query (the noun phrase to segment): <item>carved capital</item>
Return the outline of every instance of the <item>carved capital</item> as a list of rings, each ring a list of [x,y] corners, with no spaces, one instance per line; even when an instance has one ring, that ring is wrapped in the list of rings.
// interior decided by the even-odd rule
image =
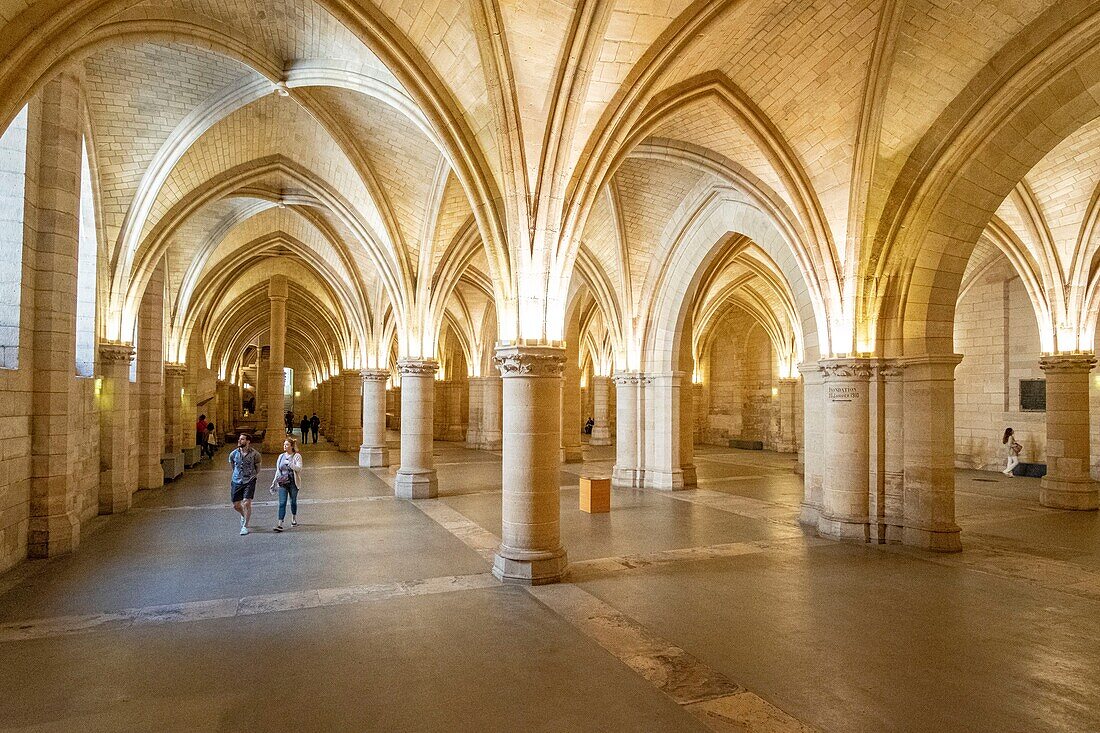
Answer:
[[[878,362],[876,369],[879,375],[888,378],[898,378],[904,375],[904,368],[900,361],[893,359],[883,359]]]
[[[102,361],[115,363],[120,362],[124,362],[128,364],[133,360],[135,352],[134,348],[131,344],[120,342],[101,342],[99,345],[99,356]]]
[[[164,371],[166,376],[176,377],[181,379],[187,377],[187,364],[170,362],[164,362]]]
[[[397,366],[399,371],[402,376],[427,376],[434,377],[439,368],[439,362],[429,359],[405,359],[397,361]]]
[[[873,370],[873,365],[869,359],[847,358],[821,360],[820,365],[826,381],[837,380],[855,380],[864,381],[869,380]]]
[[[1083,354],[1055,354],[1042,356],[1039,361],[1040,369],[1045,372],[1062,374],[1077,373],[1088,373],[1094,368],[1097,362],[1095,355],[1082,353]]]
[[[389,379],[391,373],[387,370],[379,369],[364,369],[359,372],[361,378],[364,383],[370,382],[375,383],[379,382],[384,383]]]
[[[616,385],[648,385],[653,383],[653,378],[645,373],[637,372],[621,372],[611,376]]]
[[[565,361],[565,349],[548,346],[512,346],[498,349],[492,361],[504,378],[521,376],[526,377],[562,377]]]

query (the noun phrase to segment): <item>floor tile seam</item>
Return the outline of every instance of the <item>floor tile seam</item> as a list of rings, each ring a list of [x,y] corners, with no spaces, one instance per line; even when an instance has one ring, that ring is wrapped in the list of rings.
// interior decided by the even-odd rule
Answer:
[[[398,599],[419,596],[503,587],[489,572],[396,581],[366,585],[343,586],[236,597],[153,605],[92,613],[45,617],[0,623],[0,643],[58,637],[103,630],[114,631],[173,623],[182,623],[260,615],[285,611],[302,610]],[[450,584],[463,583],[454,587],[446,587]]]
[[[220,504],[185,505],[156,507],[133,507],[125,513],[132,514],[138,514],[183,511],[218,510],[230,509],[232,505],[227,502]],[[390,495],[373,496],[314,498],[299,499],[297,503],[303,505],[341,504],[380,501],[394,501],[398,498]],[[265,500],[261,501],[253,501],[252,507],[271,507],[278,506],[278,500]]]
[[[942,567],[954,568],[977,573],[991,577],[1020,582],[1030,586],[1041,588],[1091,600],[1100,600],[1100,572],[1069,562],[991,546],[978,545],[973,549],[981,549],[1005,556],[1032,561],[1037,560],[1055,565],[1068,571],[1085,575],[1086,579],[1073,583],[1076,585],[1094,580],[1097,588],[1095,592],[1055,584],[985,564],[978,564],[982,561],[964,562],[951,559],[965,556],[966,548],[960,553],[943,556],[914,548],[897,547],[903,556]]]
[[[730,722],[746,731],[754,730],[751,720],[727,717],[719,722],[696,714],[692,707],[750,694],[776,710],[790,722],[786,726],[768,728],[773,733],[808,733],[814,729],[772,705],[762,698],[708,665],[689,651],[666,639],[614,605],[574,584],[565,584],[570,593],[583,597],[583,608],[573,608],[571,614],[560,605],[548,601],[548,596],[563,590],[552,586],[530,587],[524,588],[540,605],[569,624],[633,672],[647,681],[659,692],[693,715],[711,730],[728,732]],[[681,688],[673,684],[677,677],[688,681],[691,687]],[[601,638],[595,629],[611,627],[614,632]]]
[[[792,516],[791,520],[767,517],[762,517],[734,509],[696,500],[692,497],[678,496],[676,492],[663,492],[670,499],[723,512],[744,518],[780,527],[792,527],[796,526],[797,511],[788,505],[777,504],[765,502],[770,506],[791,512]]]

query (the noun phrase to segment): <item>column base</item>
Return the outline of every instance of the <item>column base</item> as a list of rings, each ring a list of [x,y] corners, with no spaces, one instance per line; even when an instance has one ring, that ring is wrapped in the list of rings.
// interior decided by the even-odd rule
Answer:
[[[1089,478],[1084,478],[1077,480],[1071,480],[1052,478],[1049,474],[1041,480],[1040,489],[1040,504],[1045,507],[1070,510],[1080,510],[1084,511],[1097,510],[1100,505],[1100,484]]]
[[[190,468],[196,465],[200,462],[202,456],[201,449],[197,446],[183,447],[184,464],[186,468]]]
[[[902,544],[904,541],[904,530],[903,526],[894,524],[887,523],[885,528],[886,534],[886,544]]]
[[[451,426],[445,431],[443,440],[447,442],[458,442],[462,443],[466,441],[466,431],[460,426]]]
[[[80,522],[72,512],[31,519],[27,539],[27,558],[32,559],[46,559],[59,556],[75,550],[79,543],[80,535]]]
[[[492,574],[503,583],[525,585],[542,585],[560,582],[565,575],[568,563],[565,548],[559,548],[553,552],[533,553],[506,548],[502,544],[494,558]]]
[[[803,502],[800,509],[799,524],[808,527],[817,529],[820,519],[820,508],[809,503]]]
[[[482,450],[502,450],[502,436],[500,432],[489,432],[487,431],[482,433],[482,437],[479,447]]]
[[[666,491],[676,491],[685,489],[685,476],[681,470],[667,471],[647,470],[644,474],[645,488],[650,489]]]
[[[830,517],[822,514],[818,521],[817,527],[819,536],[841,541],[864,543],[869,542],[869,529],[866,520],[855,520],[844,518]]]
[[[394,487],[395,497],[409,499],[421,499],[436,498],[438,494],[438,488],[436,471],[432,470],[421,472],[404,472],[399,470],[395,478]]]
[[[643,488],[645,471],[641,469],[636,469],[622,468],[615,466],[612,473],[612,486],[616,488],[628,488],[630,489]]]
[[[683,475],[683,484],[684,488],[691,488],[697,486],[697,476],[696,467],[693,463],[689,465],[682,465],[680,469]]]
[[[581,463],[584,459],[582,446],[579,445],[575,446],[563,446],[561,449],[561,459],[562,463]]]
[[[170,481],[175,479],[182,475],[184,471],[184,457],[182,451],[163,455],[161,459],[161,465],[164,481]]]
[[[467,430],[465,442],[467,449],[475,450],[480,448],[482,441],[481,432],[472,427]]]
[[[380,446],[368,446],[364,445],[360,447],[358,463],[361,467],[375,468],[380,467],[387,467],[389,464],[389,451],[388,447]]]
[[[931,529],[909,526],[902,528],[902,544],[934,552],[958,552],[962,551],[961,536],[961,530],[957,527],[949,527],[941,529]]]
[[[124,484],[120,486],[111,486],[110,494],[100,494],[98,505],[98,515],[107,515],[125,512],[132,506],[132,495],[130,491]],[[114,479],[114,469],[100,475],[101,485],[110,484]]]
[[[594,427],[590,437],[589,444],[593,446],[607,446],[612,445],[612,439],[609,430],[605,429],[601,429]]]

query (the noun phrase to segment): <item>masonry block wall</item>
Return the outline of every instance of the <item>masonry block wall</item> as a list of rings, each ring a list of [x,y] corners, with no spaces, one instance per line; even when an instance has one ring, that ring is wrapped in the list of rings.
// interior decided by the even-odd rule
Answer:
[[[1044,412],[1025,412],[1020,410],[1019,380],[1024,379],[1043,379],[1045,374],[1039,369],[1040,346],[1039,333],[1031,303],[1021,281],[1005,261],[996,265],[968,290],[960,301],[956,312],[954,346],[964,359],[956,369],[955,411],[956,466],[963,468],[981,469],[1003,468],[1005,461],[1001,438],[1005,427],[1011,426],[1024,449],[1021,459],[1030,462],[1045,462],[1046,416]]]
[[[727,446],[730,440],[762,441],[766,450],[774,450],[776,445],[775,414],[776,406],[773,389],[777,383],[778,371],[769,337],[752,317],[737,309],[724,319],[715,329],[708,340],[704,383],[701,389],[700,403],[702,443]]]

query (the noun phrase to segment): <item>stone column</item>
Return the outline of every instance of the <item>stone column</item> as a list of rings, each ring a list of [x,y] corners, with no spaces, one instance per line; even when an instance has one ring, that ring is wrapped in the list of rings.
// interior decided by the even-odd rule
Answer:
[[[606,446],[612,444],[609,422],[609,397],[611,378],[604,376],[593,376],[592,381],[593,397],[594,421],[589,443],[593,446]]]
[[[390,398],[392,401],[392,408],[390,429],[399,431],[401,424],[401,388],[395,385],[390,391]]]
[[[398,360],[398,368],[401,374],[401,392],[402,408],[400,454],[400,466],[396,475],[394,487],[396,496],[411,499],[434,498],[439,494],[433,456],[435,377],[439,364],[433,360]]]
[[[99,345],[99,373],[98,397],[100,440],[99,515],[123,512],[130,508],[133,489],[130,479],[130,451],[133,425],[129,424],[130,410],[130,391],[129,372],[134,350],[130,344],[106,342]]]
[[[567,344],[562,378],[561,403],[561,458],[564,463],[578,463],[583,461],[583,455],[581,439],[582,420],[581,415],[580,388],[581,370],[579,364],[578,344],[574,340]]]
[[[187,365],[176,363],[164,363],[164,428],[165,434],[163,459],[182,468],[184,442],[183,401],[184,383],[187,373]],[[180,475],[173,471],[171,475]]]
[[[697,485],[696,467],[694,463],[694,414],[695,386],[692,382],[692,371],[681,372],[679,394],[679,414],[680,468],[683,479],[683,488],[689,488]]]
[[[362,376],[359,370],[352,371],[343,371],[339,378],[343,385],[342,393],[344,402],[343,413],[343,418],[339,440],[340,449],[344,451],[356,451],[360,448],[363,435],[363,415]]]
[[[777,409],[776,451],[780,453],[795,453],[798,449],[796,434],[796,423],[797,391],[800,385],[798,378],[779,378],[777,386],[777,393],[776,397]]]
[[[825,471],[822,498],[822,510],[818,525],[819,534],[837,539],[867,542],[868,535],[869,418],[869,383],[871,364],[868,359],[841,358],[821,361],[826,394],[825,407]]]
[[[139,403],[139,434],[141,438],[138,453],[138,486],[146,490],[163,486],[164,474],[160,459],[167,451],[165,444],[165,395],[163,349],[163,270],[158,266],[147,286],[139,310],[139,332],[137,342],[137,356]]]
[[[54,557],[77,548],[81,528],[73,507],[70,438],[70,393],[75,371],[76,307],[82,126],[79,80],[67,73],[46,84],[32,104],[29,116],[26,197],[34,203],[36,215],[28,224],[33,229],[25,250],[34,260],[24,263],[24,273],[30,273],[29,291],[33,298],[30,328],[33,347],[21,349],[30,364],[31,413],[31,472],[27,553],[30,558]]]
[[[326,438],[331,443],[333,434],[332,380],[331,377],[321,384],[322,391],[321,400],[321,427],[320,431]]]
[[[954,370],[962,358],[958,354],[906,358],[901,360],[904,371],[904,487],[903,510],[904,518],[903,543],[930,550],[948,552],[961,550],[961,532],[955,521],[955,493]]]
[[[643,422],[643,433],[646,437],[644,483],[645,487],[661,490],[679,490],[684,488],[684,478],[681,466],[681,412],[684,406],[681,397],[682,382],[686,373],[677,371],[670,374],[656,374],[649,377],[651,394],[646,395],[647,410],[636,413],[636,418]]]
[[[823,500],[822,496],[825,468],[824,388],[821,367],[815,363],[806,363],[798,366],[803,379],[804,447],[803,452],[803,467],[804,497],[801,508],[799,521],[803,525],[816,528],[821,514]]]
[[[641,406],[643,388],[647,378],[637,373],[621,373],[615,375],[617,415],[616,420],[616,460],[612,475],[612,485],[621,488],[642,488],[644,479],[644,472],[641,466],[642,451],[639,443],[640,423],[643,412]]]
[[[559,475],[560,463],[560,397],[564,352],[560,348],[523,346],[499,348],[493,361],[501,371],[503,385],[502,508],[502,541],[494,560],[493,573],[500,581],[535,585],[559,582],[565,571],[568,561],[560,539]]]
[[[232,415],[232,387],[228,381],[219,379],[216,383],[217,405],[216,431],[213,437],[216,447],[222,445],[224,435],[231,429]]]
[[[386,382],[389,377],[389,371],[382,369],[365,369],[360,372],[362,395],[362,443],[359,454],[359,465],[363,467],[385,467],[389,465],[389,454],[386,438]]]
[[[1097,362],[1093,354],[1059,354],[1040,358],[1040,366],[1046,375],[1047,474],[1040,482],[1040,502],[1043,506],[1074,510],[1096,510],[1098,506],[1098,485],[1090,476],[1089,374]]]
[[[484,407],[483,401],[485,377],[470,377],[468,381],[469,387],[469,406],[468,421],[466,433],[466,448],[471,449],[478,449],[482,441],[482,427]]]
[[[905,406],[903,368],[896,360],[883,361],[880,367],[883,383],[885,408],[884,427],[884,459],[883,474],[885,541],[890,544],[903,542],[904,508],[904,461],[905,437],[904,418]]]
[[[287,321],[286,305],[288,297],[287,278],[283,275],[273,275],[269,281],[268,290],[270,309],[269,353],[268,370],[266,376],[266,388],[268,409],[264,445],[264,453],[281,453],[285,434],[284,406],[285,352]]]
[[[500,450],[502,446],[502,391],[503,387],[502,378],[498,376],[487,376],[483,388],[482,436],[481,450]]]
[[[343,436],[344,414],[345,404],[344,395],[344,383],[339,374],[335,374],[330,377],[329,383],[330,393],[330,414],[328,438],[337,448],[344,449],[340,442]]]

